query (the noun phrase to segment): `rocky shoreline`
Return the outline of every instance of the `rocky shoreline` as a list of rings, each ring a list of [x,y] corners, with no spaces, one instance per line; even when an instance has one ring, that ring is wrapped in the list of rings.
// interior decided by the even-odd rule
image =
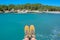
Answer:
[[[0,13],[49,13],[60,14],[60,11],[44,11],[34,10],[30,11],[32,10],[13,10],[9,11],[7,10],[3,12],[1,10]]]

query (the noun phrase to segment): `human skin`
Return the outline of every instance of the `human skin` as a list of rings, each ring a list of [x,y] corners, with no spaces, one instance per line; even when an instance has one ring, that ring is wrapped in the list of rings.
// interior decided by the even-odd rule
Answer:
[[[31,40],[37,40],[35,38],[31,38]]]
[[[29,40],[29,38],[25,38],[24,40]]]

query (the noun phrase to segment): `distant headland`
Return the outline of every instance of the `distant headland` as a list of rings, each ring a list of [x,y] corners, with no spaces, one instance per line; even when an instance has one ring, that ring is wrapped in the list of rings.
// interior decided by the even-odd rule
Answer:
[[[0,5],[0,13],[8,13],[12,12],[21,13],[29,13],[27,12],[31,13],[30,12],[36,13],[40,13],[44,12],[49,13],[60,13],[60,7],[52,6],[45,5],[37,3],[38,4],[32,4],[28,3],[26,4],[14,5],[15,4],[5,5]]]

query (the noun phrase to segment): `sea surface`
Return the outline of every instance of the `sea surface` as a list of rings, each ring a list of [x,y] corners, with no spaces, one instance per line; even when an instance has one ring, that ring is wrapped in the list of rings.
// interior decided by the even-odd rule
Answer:
[[[1,13],[0,16],[0,40],[23,40],[24,38],[25,33],[24,35],[24,29],[25,25],[30,25],[28,26],[33,25],[35,26],[35,31],[36,39],[39,40],[60,40],[60,14],[52,14],[44,13],[40,14],[34,13],[29,13],[23,14],[11,13],[7,14],[9,13]]]

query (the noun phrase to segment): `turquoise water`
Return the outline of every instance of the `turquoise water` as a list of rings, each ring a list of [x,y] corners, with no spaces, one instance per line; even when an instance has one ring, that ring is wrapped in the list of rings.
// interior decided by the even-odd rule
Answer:
[[[0,14],[0,40],[22,40],[24,37],[24,27],[25,25],[29,25],[33,24],[35,26],[36,32],[35,30],[36,35],[36,39],[39,40],[60,40],[60,14],[48,14],[42,13],[44,14]]]

